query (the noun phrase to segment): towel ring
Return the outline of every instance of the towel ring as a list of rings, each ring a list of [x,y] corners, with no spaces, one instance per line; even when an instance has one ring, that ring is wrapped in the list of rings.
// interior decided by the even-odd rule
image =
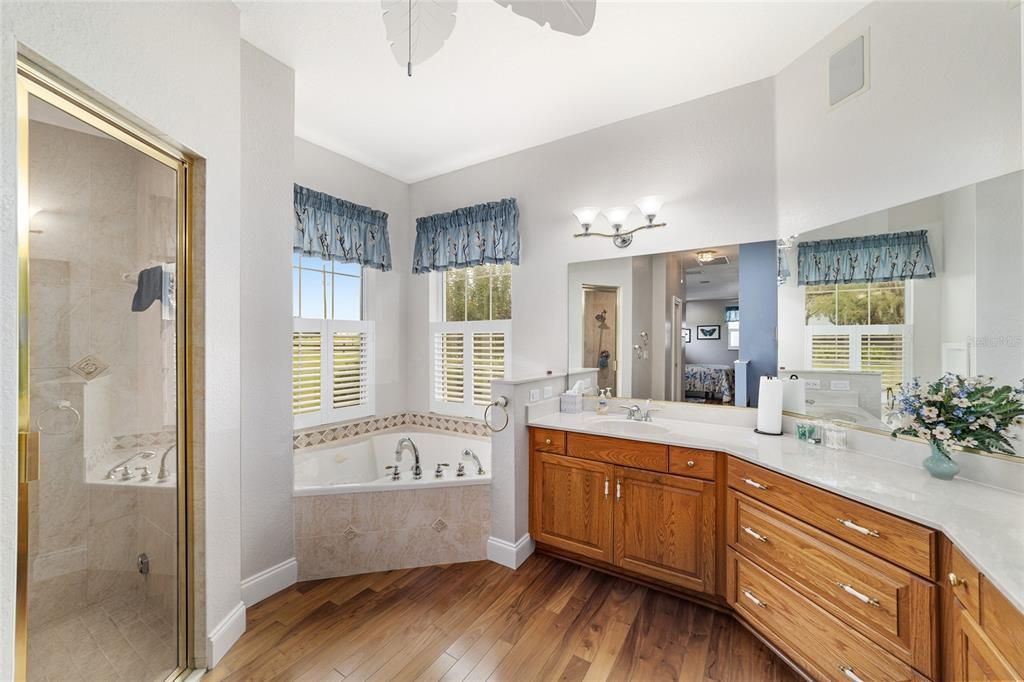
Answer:
[[[491,432],[499,432],[504,430],[509,425],[510,417],[507,411],[508,401],[506,396],[502,396],[488,404],[484,411],[483,419],[486,426]],[[491,424],[489,417],[489,412],[494,407],[502,408],[505,418],[504,424],[499,428],[494,428]]]
[[[41,433],[51,435],[67,435],[74,431],[81,423],[81,413],[71,405],[70,401],[64,400],[60,400],[53,406],[47,408],[42,411],[37,419],[37,430]],[[74,422],[68,429],[61,431],[51,431],[44,429],[42,425],[43,417],[51,412],[59,412],[61,411],[70,411],[74,416]]]

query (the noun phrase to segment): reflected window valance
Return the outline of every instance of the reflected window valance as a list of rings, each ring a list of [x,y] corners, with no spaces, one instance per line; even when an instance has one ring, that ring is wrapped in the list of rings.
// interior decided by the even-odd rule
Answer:
[[[519,212],[515,198],[507,198],[501,200],[459,209],[446,213],[416,218],[416,237],[413,258],[413,273],[421,273],[490,264],[519,264],[520,241],[518,227]]]
[[[887,282],[935,277],[935,269],[928,241],[926,230],[913,231],[798,243],[798,262],[799,282],[800,286],[828,284]]]
[[[295,228],[293,250],[298,253],[343,263],[355,263],[383,271],[389,271],[392,265],[388,230],[388,216],[385,212],[357,204],[295,184],[294,190]]]
[[[739,322],[740,320],[739,314],[740,312],[739,306],[726,306],[724,312],[724,322]]]

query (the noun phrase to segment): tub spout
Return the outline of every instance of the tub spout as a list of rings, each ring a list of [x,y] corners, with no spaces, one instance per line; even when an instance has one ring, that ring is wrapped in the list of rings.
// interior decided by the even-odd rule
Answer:
[[[422,478],[422,470],[420,460],[420,454],[418,448],[411,438],[403,437],[397,442],[395,453],[396,461],[401,461],[402,451],[405,446],[409,446],[412,450],[414,457],[414,465],[412,470],[414,480],[418,480]]]

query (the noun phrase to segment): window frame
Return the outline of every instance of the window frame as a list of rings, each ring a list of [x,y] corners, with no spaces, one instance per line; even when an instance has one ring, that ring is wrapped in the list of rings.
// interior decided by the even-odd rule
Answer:
[[[375,282],[374,271],[361,265],[359,271],[360,293],[359,302],[360,320],[345,320],[293,317],[292,332],[316,332],[320,333],[321,389],[320,410],[299,414],[293,413],[293,428],[300,429],[369,417],[375,415],[376,380],[375,322],[366,318]],[[365,340],[364,366],[365,399],[357,405],[333,408],[333,341],[335,333],[363,333]],[[296,266],[293,261],[292,269],[313,269]],[[325,280],[325,314],[327,302],[326,284]],[[301,298],[298,309],[301,314]],[[299,279],[301,287],[301,271]],[[333,290],[331,302],[333,306]]]
[[[430,412],[444,415],[481,418],[484,406],[474,403],[474,366],[472,349],[474,334],[491,333],[500,333],[504,335],[504,378],[510,377],[512,350],[512,319],[461,321],[447,321],[446,296],[446,271],[431,273],[431,296],[432,300],[428,339],[429,375],[428,379],[429,393],[428,399]],[[463,387],[463,400],[459,402],[439,400],[435,369],[437,361],[435,339],[439,333],[459,333],[463,335],[464,380]],[[509,263],[510,315],[512,310],[513,269]],[[494,313],[493,282],[491,288],[490,314]]]

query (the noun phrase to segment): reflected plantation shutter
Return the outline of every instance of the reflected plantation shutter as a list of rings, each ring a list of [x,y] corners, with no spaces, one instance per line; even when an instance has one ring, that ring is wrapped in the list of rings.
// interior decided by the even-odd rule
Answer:
[[[435,323],[431,325],[431,409],[438,412],[480,417],[491,396],[491,381],[507,376],[510,359],[509,355],[510,321],[481,321]]]
[[[294,319],[292,342],[293,380],[293,411],[295,426],[299,428],[369,416],[374,413],[374,392],[373,323],[365,321],[349,321]]]
[[[903,334],[897,333],[889,334],[865,334],[861,336],[860,345],[861,362],[860,367],[862,371],[877,371],[882,373],[882,382],[883,388],[891,387],[895,388],[903,383],[904,345],[904,339]]]
[[[829,370],[850,369],[850,336],[845,334],[812,334],[810,344],[811,369]]]

